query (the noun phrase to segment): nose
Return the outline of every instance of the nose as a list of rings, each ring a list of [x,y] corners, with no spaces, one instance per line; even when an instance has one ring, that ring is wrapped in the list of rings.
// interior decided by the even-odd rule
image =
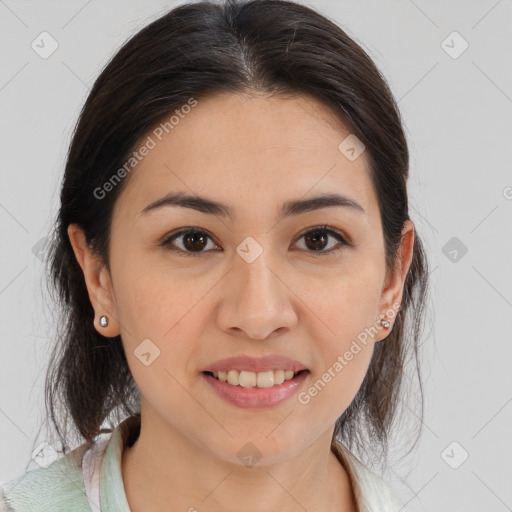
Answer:
[[[225,278],[217,320],[220,328],[233,335],[243,338],[261,340],[281,334],[293,328],[297,322],[297,316],[294,304],[296,297],[293,292],[293,283],[288,283],[289,273],[285,274],[282,265],[278,265],[267,250],[263,251],[254,261],[249,262],[235,253],[233,266]]]

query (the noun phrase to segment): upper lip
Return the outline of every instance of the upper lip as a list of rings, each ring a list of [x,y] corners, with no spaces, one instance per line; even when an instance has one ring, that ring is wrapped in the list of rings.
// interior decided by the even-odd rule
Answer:
[[[213,372],[234,370],[243,371],[261,372],[273,370],[292,370],[296,372],[307,370],[307,367],[298,361],[278,355],[269,355],[261,357],[254,357],[244,355],[240,356],[219,360],[202,368],[202,372]]]

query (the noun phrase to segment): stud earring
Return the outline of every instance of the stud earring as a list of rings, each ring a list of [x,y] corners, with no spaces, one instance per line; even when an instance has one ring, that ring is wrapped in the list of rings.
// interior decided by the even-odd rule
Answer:
[[[101,327],[107,327],[108,325],[108,317],[105,315],[101,315],[99,319],[99,323]]]
[[[381,324],[384,328],[388,328],[390,327],[390,323],[386,320],[381,320]]]

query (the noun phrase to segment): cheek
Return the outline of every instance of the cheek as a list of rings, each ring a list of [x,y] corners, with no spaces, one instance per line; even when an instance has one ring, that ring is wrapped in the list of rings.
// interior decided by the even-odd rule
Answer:
[[[378,308],[380,296],[381,279],[380,268],[371,265],[361,266],[356,272],[353,268],[345,273],[340,273],[336,279],[331,279],[326,287],[309,286],[307,306],[303,313],[309,320],[309,328],[312,339],[315,339],[321,359],[316,367],[320,369],[314,377],[314,381],[304,396],[304,404],[308,401],[322,403],[328,411],[331,403],[330,419],[334,421],[350,404],[361,385],[369,367],[375,344],[374,338],[378,331]]]
[[[349,336],[345,338],[339,338],[324,350],[325,360],[312,377],[310,384],[298,397],[301,404],[310,405],[317,410],[323,410],[329,423],[334,422],[348,407],[357,393],[366,375],[373,352],[374,343],[370,340],[363,342]]]
[[[194,341],[200,338],[206,322],[211,321],[211,310],[209,312],[208,291],[212,289],[219,278],[215,276],[193,277],[175,270],[171,272],[168,266],[154,265],[147,261],[127,258],[118,262],[116,278],[117,313],[122,326],[121,333],[126,355],[131,372],[142,393],[146,390],[153,397],[158,397],[164,388],[164,402],[171,397],[179,397],[184,392],[180,385],[189,387],[193,384],[197,368],[192,365],[197,359],[196,355],[200,348]]]
[[[305,280],[299,276],[295,281],[302,284],[299,292],[305,303],[304,316],[312,320],[317,333],[322,333],[322,337],[329,337],[336,340],[340,343],[346,342],[374,324],[378,316],[378,307],[380,302],[383,277],[382,269],[371,262],[353,261],[347,261],[340,270],[326,275]]]
[[[206,292],[208,285],[208,280],[200,282],[180,274],[179,270],[171,269],[167,266],[153,264],[148,259],[135,258],[119,258],[117,262],[115,279],[116,287],[116,310],[121,323],[124,337],[142,339],[146,337],[158,339],[166,338],[179,322],[186,317],[193,310],[194,306]]]

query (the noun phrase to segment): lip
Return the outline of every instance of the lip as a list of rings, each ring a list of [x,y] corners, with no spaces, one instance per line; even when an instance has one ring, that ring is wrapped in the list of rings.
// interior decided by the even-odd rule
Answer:
[[[219,397],[232,404],[241,408],[248,409],[258,409],[274,407],[284,402],[297,393],[311,372],[307,370],[300,373],[290,380],[285,380],[282,384],[273,386],[269,388],[246,388],[239,386],[234,386],[221,381],[206,373],[202,373],[202,377],[213,389]]]
[[[309,369],[306,366],[298,361],[279,355],[269,355],[261,357],[253,357],[243,355],[219,360],[203,368],[200,372],[213,372],[234,370],[243,371],[261,372],[273,370],[292,370],[296,372]]]

